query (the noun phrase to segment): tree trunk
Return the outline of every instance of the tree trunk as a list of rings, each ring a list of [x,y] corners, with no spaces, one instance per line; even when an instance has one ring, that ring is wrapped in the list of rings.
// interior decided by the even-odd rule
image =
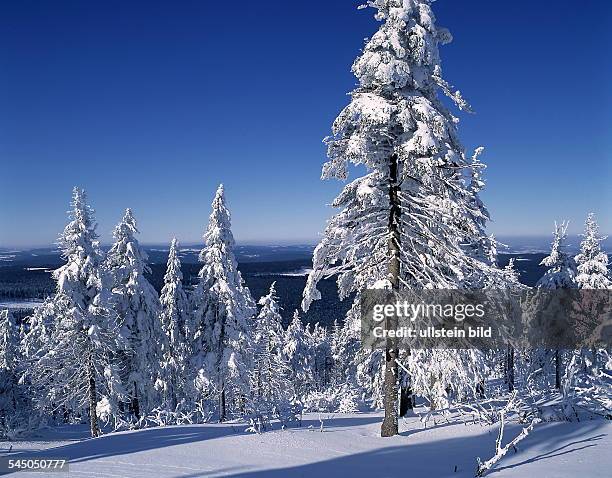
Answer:
[[[515,388],[514,360],[515,351],[513,347],[509,345],[507,352],[507,374],[508,388],[509,392],[513,392]]]
[[[555,388],[560,390],[561,386],[561,361],[560,352],[559,350],[555,350]]]
[[[140,418],[140,407],[138,395],[138,387],[136,382],[134,382],[134,391],[131,402],[131,409],[134,416],[138,419]]]
[[[220,394],[219,397],[219,422],[224,422],[226,418],[226,401],[225,390],[223,386]]]
[[[218,341],[218,349],[217,368],[219,375],[220,394],[219,397],[219,422],[224,422],[226,418],[226,406],[225,383],[225,377],[222,371],[222,359],[225,341],[224,339],[225,333],[225,316],[221,316],[221,328]],[[215,322],[218,322],[220,317],[218,303],[215,309]]]
[[[478,398],[481,399],[485,399],[486,397],[486,392],[485,379],[480,379],[476,386],[476,393]]]
[[[397,355],[397,349],[387,349],[385,352],[385,372],[383,388],[383,401],[385,414],[381,428],[381,437],[390,437],[398,434],[398,420],[397,397],[398,393],[397,386],[397,365],[396,361]]]
[[[401,417],[405,416],[408,411],[414,409],[414,399],[411,386],[402,386],[400,389],[400,415]]]
[[[414,409],[414,398],[410,376],[404,368],[403,373],[403,377],[400,383],[400,397],[399,416],[404,417],[408,411]],[[405,356],[410,356],[410,350],[407,350]]]
[[[173,382],[171,396],[170,401],[173,413],[174,412],[175,412],[177,408],[178,404],[178,399],[176,391],[175,382]]]
[[[398,160],[397,155],[393,154],[390,159],[389,176],[389,199],[390,209],[388,225],[389,236],[388,241],[388,278],[394,291],[399,291],[400,261],[400,229],[401,211],[399,199],[398,170]],[[381,428],[381,437],[393,436],[398,434],[398,409],[397,405],[398,393],[397,381],[398,377],[398,366],[396,361],[399,353],[395,340],[388,340],[385,352],[385,371],[383,389],[383,399],[385,415]]]
[[[90,354],[87,358],[88,391],[89,401],[90,428],[91,436],[95,438],[100,435],[100,431],[98,423],[97,412],[96,408],[97,404],[97,396],[95,374],[92,358]]]

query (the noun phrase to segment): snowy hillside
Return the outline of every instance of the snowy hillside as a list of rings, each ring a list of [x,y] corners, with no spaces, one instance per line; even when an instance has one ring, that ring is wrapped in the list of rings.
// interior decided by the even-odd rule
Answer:
[[[406,476],[421,477],[473,477],[477,456],[486,457],[492,455],[496,429],[474,425],[440,423],[425,429],[416,417],[400,420],[400,435],[389,439],[379,438],[381,413],[324,415],[324,428],[321,434],[318,413],[304,416],[302,427],[271,431],[258,435],[244,432],[246,425],[235,423],[177,426],[116,433],[89,440],[87,427],[66,426],[55,429],[39,441],[13,443],[12,457],[18,457],[23,450],[28,456],[63,457],[70,459],[70,477],[166,477],[178,478],[218,476],[263,477],[323,477],[327,476],[376,477]],[[542,425],[520,444],[517,454],[512,452],[497,465],[489,476],[499,477],[607,477],[612,461],[608,452],[612,446],[612,421],[587,421],[578,423],[552,423]],[[18,476],[41,477],[40,473],[22,473]]]

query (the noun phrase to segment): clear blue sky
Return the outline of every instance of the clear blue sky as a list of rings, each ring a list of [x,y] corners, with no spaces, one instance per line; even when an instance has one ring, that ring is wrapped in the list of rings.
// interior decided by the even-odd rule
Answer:
[[[0,246],[21,246],[52,243],[65,224],[71,186],[80,185],[88,191],[104,242],[126,206],[134,209],[145,242],[166,242],[175,233],[183,243],[199,241],[216,186],[223,181],[233,214],[234,234],[240,242],[314,242],[332,211],[327,207],[342,184],[318,180],[326,152],[322,141],[356,81],[349,70],[365,39],[378,28],[371,9],[357,11],[358,2],[337,0],[284,1],[51,1],[5,0],[0,5]],[[483,195],[494,219],[490,230],[502,235],[549,235],[554,219],[571,218],[576,233],[589,209],[597,212],[605,232],[612,232],[611,140],[612,111],[610,38],[612,2],[600,0],[440,0],[433,5],[440,25],[450,28],[456,40],[441,50],[445,75],[471,102],[477,114],[461,116],[460,132],[467,150],[483,144],[486,148],[488,190]]]

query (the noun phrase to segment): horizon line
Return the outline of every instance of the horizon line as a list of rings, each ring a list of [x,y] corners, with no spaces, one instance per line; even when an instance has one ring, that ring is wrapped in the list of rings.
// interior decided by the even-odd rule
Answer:
[[[257,240],[236,240],[235,245],[239,247],[244,246],[265,246],[269,247],[304,246],[315,247],[319,241],[306,239],[300,240],[287,239],[273,240]],[[56,247],[57,243],[45,243],[43,244],[36,244],[18,245],[14,244],[4,245],[0,245],[0,250],[17,250],[52,249]],[[499,234],[494,237],[499,240],[504,238],[511,239],[521,239],[525,240],[536,239],[552,239],[552,234]],[[140,245],[145,247],[160,246],[168,246],[171,241],[139,241]],[[189,247],[206,247],[202,241],[195,241],[181,242],[179,238],[180,248]],[[580,232],[573,234],[568,234],[568,238],[576,238],[581,236]],[[113,242],[103,242],[99,244],[103,247],[111,246]],[[612,240],[612,237],[606,234],[602,234],[606,240]]]

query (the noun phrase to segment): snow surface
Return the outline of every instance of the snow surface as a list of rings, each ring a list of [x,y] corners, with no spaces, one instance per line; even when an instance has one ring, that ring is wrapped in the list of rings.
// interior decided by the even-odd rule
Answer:
[[[400,421],[400,436],[385,439],[378,437],[382,413],[359,414],[322,414],[324,431],[320,432],[319,414],[306,414],[301,427],[271,431],[258,435],[244,432],[246,425],[235,423],[175,426],[109,434],[97,439],[86,439],[87,429],[83,426],[65,426],[49,430],[37,441],[13,442],[12,457],[66,457],[70,459],[70,477],[162,477],[185,478],[212,476],[258,477],[397,477],[473,477],[476,466],[476,455],[486,460],[493,454],[497,428],[442,422],[424,429],[416,416]],[[576,423],[548,423],[539,425],[520,445],[517,453],[511,452],[486,476],[503,477],[608,477],[612,461],[612,423],[601,420]],[[507,427],[508,440],[519,432],[518,427]],[[41,478],[42,474],[20,472],[19,477]],[[6,456],[6,443],[2,443],[0,456]]]

